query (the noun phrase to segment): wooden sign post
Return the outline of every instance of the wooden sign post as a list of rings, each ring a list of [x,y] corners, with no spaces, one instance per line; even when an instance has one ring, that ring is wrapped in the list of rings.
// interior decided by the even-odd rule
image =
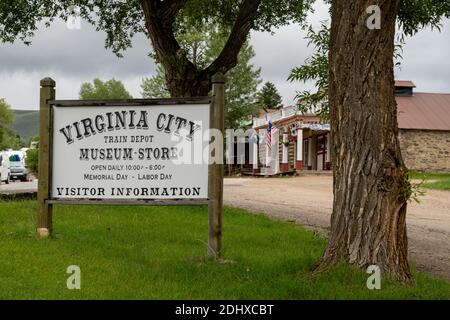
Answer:
[[[51,162],[52,146],[51,142],[52,136],[52,109],[49,101],[55,100],[55,81],[50,78],[43,78],[40,83],[40,112],[39,116],[40,122],[39,160],[38,169],[38,205],[37,228],[38,234],[42,237],[47,237],[51,235],[52,229],[52,205],[47,201],[50,199],[51,181]]]
[[[222,219],[223,197],[223,140],[215,145],[222,146],[221,150],[216,150],[213,152],[221,152],[219,163],[213,163],[210,158],[209,171],[209,192],[208,197],[210,201],[208,208],[209,229],[208,248],[208,256],[212,258],[220,258],[221,256]],[[213,97],[210,114],[210,128],[219,130],[222,134],[223,138],[224,126],[225,88],[225,83],[223,74],[219,73],[212,77],[213,91]],[[211,154],[211,158],[216,158],[216,154]]]
[[[221,252],[223,191],[223,143],[225,94],[224,77],[221,73],[212,77],[213,97],[202,97],[159,99],[89,100],[55,100],[55,81],[49,78],[41,79],[40,100],[40,133],[37,232],[42,237],[52,236],[52,204],[138,205],[164,206],[169,205],[208,205],[208,244],[207,255],[211,258],[220,258]],[[203,159],[203,150],[209,146],[210,154],[209,163],[177,162],[185,144],[176,141],[177,137],[187,143],[187,151],[200,145],[203,149],[194,151],[195,156]],[[207,129],[215,129],[208,142],[206,134]]]

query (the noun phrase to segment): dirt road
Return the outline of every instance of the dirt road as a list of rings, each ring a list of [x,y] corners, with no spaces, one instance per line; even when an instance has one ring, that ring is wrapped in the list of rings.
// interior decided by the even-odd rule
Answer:
[[[328,233],[332,208],[332,176],[307,176],[303,177],[275,178],[225,178],[224,201],[226,205],[244,208],[254,212],[260,212],[277,219],[294,221],[306,227],[317,231],[325,235]],[[418,270],[450,281],[450,191],[443,191],[427,190],[427,194],[421,198],[421,204],[411,203],[408,208],[407,221],[408,230],[410,259]]]
[[[35,180],[31,182],[24,182],[12,181],[8,184],[2,183],[0,185],[0,193],[5,194],[26,193],[38,192],[37,191],[37,180]]]

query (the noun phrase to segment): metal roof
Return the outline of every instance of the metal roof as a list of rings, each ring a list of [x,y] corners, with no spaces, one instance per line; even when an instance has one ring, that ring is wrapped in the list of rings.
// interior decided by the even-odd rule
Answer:
[[[401,129],[414,129],[437,130],[450,130],[450,94],[420,93],[414,93],[414,96],[397,96],[398,126]]]
[[[398,128],[403,129],[439,130],[450,131],[450,93],[446,94],[430,93],[413,93],[413,96],[396,96],[398,116]],[[301,115],[289,113],[270,119],[274,124],[279,125],[292,121],[300,121],[302,117],[310,118],[308,117],[316,118],[320,121],[319,117],[312,115]],[[254,118],[254,128],[259,129],[267,126],[268,121],[261,117],[259,122],[257,122],[258,118]],[[396,85],[405,87],[414,85],[413,81],[396,81]],[[276,115],[274,112],[270,115]]]

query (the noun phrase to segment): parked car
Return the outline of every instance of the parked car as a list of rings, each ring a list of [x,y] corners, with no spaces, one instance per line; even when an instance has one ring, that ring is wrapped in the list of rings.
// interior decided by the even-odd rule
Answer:
[[[10,174],[11,174],[10,170],[9,155],[7,152],[0,152],[0,185],[3,181],[4,182],[7,184],[9,184],[10,178]]]
[[[8,161],[9,159],[10,173],[10,179],[13,180],[27,181],[28,179],[28,171],[25,163],[26,153],[22,151],[10,151]]]

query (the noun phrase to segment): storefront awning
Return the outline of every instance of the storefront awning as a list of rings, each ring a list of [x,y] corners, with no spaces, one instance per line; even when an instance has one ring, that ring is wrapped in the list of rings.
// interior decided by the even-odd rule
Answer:
[[[301,124],[301,128],[305,129],[309,129],[315,131],[330,131],[330,124]]]

